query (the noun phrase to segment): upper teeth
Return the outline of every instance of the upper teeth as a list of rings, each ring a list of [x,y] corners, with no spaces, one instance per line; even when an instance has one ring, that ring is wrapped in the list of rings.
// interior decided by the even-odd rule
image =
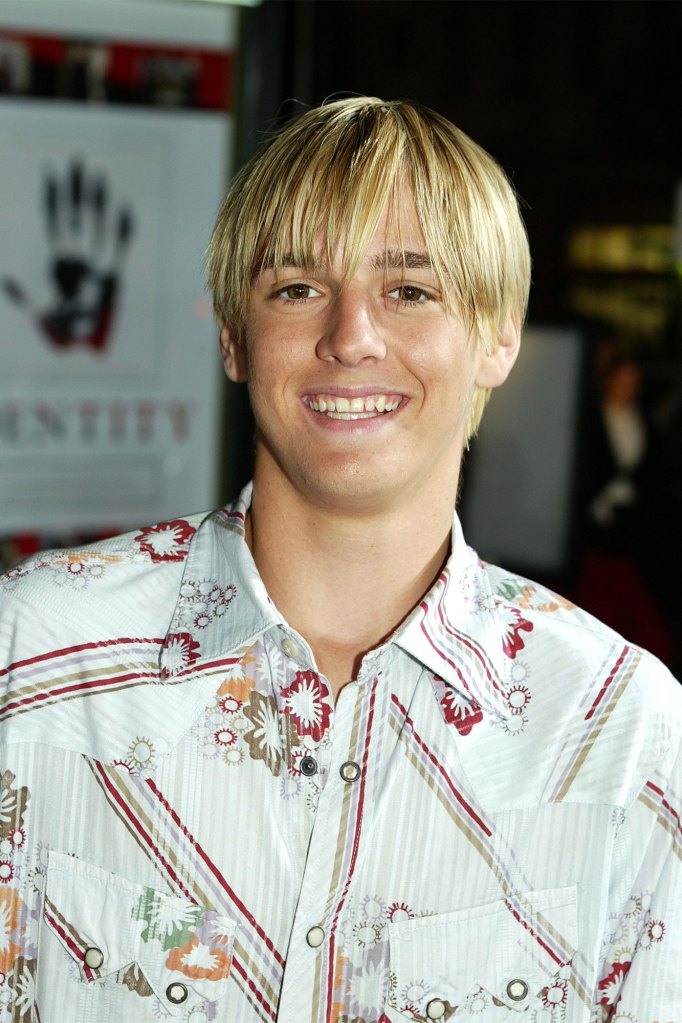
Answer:
[[[342,396],[318,395],[315,399],[309,398],[305,401],[311,409],[324,413],[359,414],[374,414],[394,411],[400,405],[400,399],[393,400],[385,395],[376,394],[365,397],[346,398]]]

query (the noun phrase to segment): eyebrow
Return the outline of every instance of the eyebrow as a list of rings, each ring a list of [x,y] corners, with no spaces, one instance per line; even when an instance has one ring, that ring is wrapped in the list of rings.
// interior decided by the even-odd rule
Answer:
[[[376,270],[397,269],[420,269],[433,270],[433,264],[427,252],[405,251],[399,249],[390,249],[372,258],[372,268]]]
[[[275,270],[287,268],[303,269],[319,269],[322,264],[318,261],[312,264],[304,263],[294,258],[293,254],[289,253],[285,253],[280,260],[276,261],[271,257],[263,261],[256,269],[255,275],[270,270]]]
[[[418,269],[433,270],[433,265],[428,253],[392,248],[374,256],[371,262],[371,266],[374,271],[383,271],[387,269]],[[266,260],[259,268],[257,274],[268,270],[288,268],[310,269],[314,270],[319,268],[323,265],[317,261],[310,266],[304,266],[290,253],[285,253],[280,261],[276,265],[273,259]]]

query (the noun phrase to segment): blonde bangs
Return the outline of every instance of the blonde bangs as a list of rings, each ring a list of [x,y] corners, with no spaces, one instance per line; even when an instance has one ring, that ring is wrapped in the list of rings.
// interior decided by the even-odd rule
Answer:
[[[324,139],[312,158],[297,160],[289,180],[276,182],[275,194],[270,197],[275,214],[255,253],[254,274],[264,267],[282,267],[292,258],[296,265],[312,267],[339,257],[346,278],[353,276],[369,246],[387,207],[392,207],[399,164],[399,148],[395,145],[377,146],[359,153],[350,146],[335,147],[332,137]],[[397,138],[386,141],[397,143]]]
[[[237,175],[219,214],[207,256],[208,276],[219,320],[243,326],[252,277],[265,267],[281,268],[293,260],[297,265],[313,267],[340,254],[346,279],[355,273],[385,212],[394,206],[402,159],[403,140],[390,110],[377,99],[364,116],[354,116],[343,102],[321,108],[328,116],[320,119],[318,110],[309,112],[269,142]],[[386,115],[376,127],[378,109]]]
[[[516,196],[504,173],[489,155],[460,130],[431,111],[432,119],[426,129],[416,117],[410,137],[409,159],[417,212],[432,263],[438,276],[448,310],[460,315],[477,341],[490,351],[496,346],[500,329],[511,315],[520,325],[525,317],[530,281],[530,261],[526,233],[519,214]]]

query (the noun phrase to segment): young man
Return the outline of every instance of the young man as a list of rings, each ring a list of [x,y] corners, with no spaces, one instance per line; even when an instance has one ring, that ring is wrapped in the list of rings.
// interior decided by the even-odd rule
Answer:
[[[512,189],[493,160],[446,120],[411,103],[356,98],[313,109],[269,141],[238,175],[219,216],[208,255],[226,374],[247,383],[258,429],[254,481],[233,505],[210,515],[178,520],[81,550],[37,556],[4,581],[0,909],[0,1010],[11,1023],[159,1020],[303,1023],[378,1023],[441,1019],[549,1023],[647,1023],[682,1019],[680,701],[678,688],[662,666],[593,619],[538,586],[480,562],[453,521],[461,456],[491,390],[503,383],[515,360],[530,278],[527,244]]]

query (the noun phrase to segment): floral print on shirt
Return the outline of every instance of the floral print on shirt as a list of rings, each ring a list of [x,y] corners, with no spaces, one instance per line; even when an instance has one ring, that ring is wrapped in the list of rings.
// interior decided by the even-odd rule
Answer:
[[[635,952],[639,950],[650,950],[664,941],[666,933],[666,923],[651,914],[651,897],[649,893],[643,892],[634,895],[628,900],[620,917],[611,916],[604,942],[607,965],[606,971],[598,984],[597,1005],[617,1009],[623,985],[632,965]]]
[[[251,758],[255,760],[262,760],[275,777],[279,775],[282,759],[281,739],[279,729],[279,717],[276,703],[274,698],[255,691],[251,693],[248,706],[244,709],[244,715],[253,726],[244,736]]]
[[[33,914],[30,907],[18,896],[17,883],[22,874],[26,835],[24,820],[30,797],[28,787],[15,785],[15,777],[11,771],[5,771],[0,778],[0,1010],[5,1010],[11,1023],[30,1023],[34,999],[34,982],[36,966],[35,949],[25,941],[29,919]]]
[[[192,980],[220,981],[227,977],[230,969],[233,941],[231,928],[225,924],[225,919],[215,912],[192,904],[165,897],[153,889],[145,888],[132,912],[133,919],[141,921],[143,925],[140,936],[145,945],[156,941],[167,955],[165,962],[166,968],[182,974]],[[145,978],[139,976],[134,984],[126,974],[120,981],[144,998],[147,986]]]
[[[164,644],[162,679],[167,680],[191,667],[201,655],[201,641],[204,631],[220,621],[227,611],[237,592],[236,587],[231,583],[221,584],[216,578],[202,580],[187,580],[183,582],[172,623]]]
[[[497,587],[496,594],[504,600],[517,602],[523,609],[548,613],[553,613],[560,610],[569,611],[576,610],[576,605],[567,599],[547,589],[520,577],[508,576]]]
[[[9,1007],[11,1023],[31,1023],[33,1009],[35,997],[35,978],[37,963],[36,959],[29,959],[21,956],[16,959],[11,976],[7,980],[8,988],[11,993],[9,1003],[4,1003]]]
[[[443,713],[443,717],[447,724],[453,724],[461,736],[468,736],[472,729],[483,720],[483,713],[478,703],[472,699],[468,699],[437,676],[433,676],[433,685],[435,694]]]
[[[291,684],[280,689],[284,704],[284,713],[288,715],[299,737],[309,736],[318,743],[329,728],[332,710],[331,693],[325,680],[312,671],[297,671]]]
[[[524,649],[525,641],[522,633],[528,633],[532,631],[533,625],[530,621],[522,617],[518,610],[501,605],[498,612],[500,619],[503,623],[502,644],[504,652],[508,658],[514,659],[519,652]]]
[[[57,587],[75,591],[85,590],[92,583],[98,583],[104,579],[109,565],[122,563],[124,559],[122,555],[107,553],[94,546],[80,549],[42,553],[36,556],[32,563],[24,563],[17,566],[6,575],[3,581],[4,588],[9,592],[13,591],[22,579],[30,575],[32,571],[39,571],[47,576]]]
[[[328,746],[333,710],[332,696],[326,680],[312,670],[303,670],[271,640],[261,640],[243,652],[237,664],[232,665],[196,729],[201,737],[204,758],[222,761],[229,767],[238,767],[248,759],[262,763],[280,782],[279,791],[283,800],[304,797],[314,812],[320,788],[315,777],[304,777],[300,769],[301,759],[317,749]],[[271,671],[278,683],[273,695],[269,680]]]
[[[173,520],[155,526],[142,529],[135,539],[139,546],[140,551],[148,554],[153,562],[172,561],[182,561],[187,557],[189,541],[197,530],[184,520]]]
[[[200,645],[189,632],[176,632],[168,635],[165,645],[165,663],[161,673],[162,679],[167,679],[191,667],[200,655]]]

